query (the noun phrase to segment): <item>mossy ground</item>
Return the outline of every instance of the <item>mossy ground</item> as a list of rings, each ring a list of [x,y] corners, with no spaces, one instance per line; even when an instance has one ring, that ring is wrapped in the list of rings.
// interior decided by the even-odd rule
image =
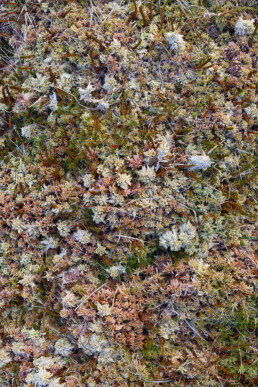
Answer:
[[[256,163],[257,99],[257,8],[253,0],[225,1],[192,0],[182,1],[80,1],[2,0],[0,7],[0,304],[1,311],[0,386],[147,386],[156,384],[166,386],[257,386],[255,283],[257,260],[255,253],[256,233],[256,208],[255,191],[257,179]]]

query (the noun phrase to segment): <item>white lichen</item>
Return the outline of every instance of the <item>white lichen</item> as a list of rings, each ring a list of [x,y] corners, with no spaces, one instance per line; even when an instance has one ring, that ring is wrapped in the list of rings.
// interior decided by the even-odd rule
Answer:
[[[175,332],[176,332],[180,329],[179,326],[178,322],[170,317],[169,319],[162,324],[161,324],[159,328],[159,332],[162,337],[167,340],[172,336],[173,336]]]
[[[54,91],[50,94],[49,101],[49,105],[50,109],[54,112],[55,110],[56,112],[58,107],[57,104],[57,97],[55,92]]]
[[[112,278],[116,278],[120,275],[125,273],[125,267],[120,264],[118,265],[114,265],[107,269],[107,271],[110,275]]]
[[[44,240],[40,242],[45,245],[45,249],[46,253],[49,249],[54,249],[58,247],[58,241],[52,237],[48,237]]]
[[[154,166],[152,167],[147,166],[143,166],[141,170],[137,172],[139,176],[139,179],[144,183],[148,183],[155,180],[156,176],[155,169],[154,171]]]
[[[21,218],[17,217],[13,219],[12,224],[12,228],[18,232],[19,233],[21,233],[25,227],[24,223]]]
[[[181,34],[175,31],[171,31],[166,34],[166,38],[169,44],[171,49],[177,53],[181,53],[185,50],[186,44]]]
[[[237,21],[235,25],[235,34],[239,36],[250,35],[254,32],[255,28],[254,23],[254,19],[249,20],[245,20],[240,17]]]
[[[97,108],[102,111],[106,111],[108,110],[110,105],[108,104],[110,103],[103,101],[105,100],[102,100],[98,102]]]
[[[174,228],[171,230],[167,230],[165,233],[164,232],[160,238],[159,242],[160,246],[166,249],[170,248],[171,251],[178,251],[181,249],[182,243],[178,238],[178,234],[176,230]]]
[[[107,74],[105,77],[105,81],[103,85],[103,88],[109,93],[113,92],[118,86],[117,81],[116,82],[115,78],[111,77]]]
[[[0,349],[0,368],[1,368],[12,361],[12,359],[8,351],[4,348]]]
[[[65,338],[60,338],[55,344],[55,353],[65,357],[67,357],[71,354],[73,349],[73,345],[69,342],[69,340]]]
[[[189,166],[189,170],[193,170],[191,171],[198,170],[205,170],[211,167],[212,163],[209,156],[204,154],[202,155],[194,155],[189,158],[189,161],[191,166]]]
[[[48,386],[53,375],[51,372],[46,370],[46,368],[40,367],[37,372],[30,373],[27,377],[26,380],[27,383],[35,383],[36,386]]]
[[[24,286],[24,287],[29,286],[33,288],[35,285],[34,281],[35,277],[36,276],[29,273],[25,274],[24,273],[22,280],[17,281]]]
[[[84,187],[89,188],[92,186],[95,180],[93,176],[90,174],[86,174],[82,177],[83,181]]]
[[[204,259],[194,259],[189,261],[190,264],[195,270],[197,274],[201,276],[207,274],[209,270],[210,265],[206,263],[202,260]]]
[[[193,239],[196,235],[196,229],[189,221],[186,223],[181,223],[179,227],[179,233],[180,239],[188,238]]]
[[[95,89],[96,88],[92,86],[90,80],[89,82],[86,89],[80,88],[79,89],[80,96],[80,100],[89,99],[93,98],[92,97],[92,93]]]
[[[66,221],[63,221],[59,222],[57,226],[60,236],[65,237],[67,237],[69,234],[71,230],[71,224],[68,224],[70,223]]]
[[[42,368],[49,369],[53,368],[57,366],[62,367],[65,363],[63,359],[59,356],[52,357],[50,356],[41,356],[33,360],[33,365],[37,368]]]
[[[101,222],[105,223],[105,207],[101,206],[95,206],[93,209],[93,215],[94,213],[93,220],[94,222],[98,224],[99,223],[103,223]]]
[[[25,345],[26,344],[21,341],[17,342],[14,342],[12,345],[12,351],[14,354],[20,356],[18,355],[23,355],[25,353],[24,349]]]
[[[99,314],[101,316],[107,316],[111,315],[112,307],[108,304],[101,304],[97,302],[98,315]]]
[[[79,229],[78,231],[77,229],[77,232],[73,234],[75,239],[82,244],[88,244],[90,243],[90,239],[92,234],[86,230]]]
[[[117,182],[118,186],[119,186],[123,189],[127,190],[128,188],[131,184],[131,176],[128,174],[123,173],[121,174],[119,173],[117,178]]]
[[[167,153],[167,152],[163,150],[159,150],[158,152],[157,159],[157,163],[155,169],[155,171],[158,171],[161,165],[159,164],[166,163],[169,161],[166,159]]]
[[[111,348],[105,348],[104,351],[99,354],[98,359],[98,364],[102,364],[100,365],[105,366],[107,364],[115,361],[114,357],[115,353],[115,351]]]
[[[27,138],[28,139],[32,137],[36,130],[37,126],[34,124],[30,124],[25,126],[24,125],[21,129],[21,132],[22,136]]]
[[[257,119],[258,117],[258,108],[256,104],[254,103],[251,104],[247,107],[244,109],[247,115],[248,116],[252,119]]]
[[[51,380],[48,386],[49,387],[65,387],[65,383],[60,383],[60,378],[55,378]]]
[[[114,38],[110,46],[110,50],[113,50],[113,52],[118,52],[120,50],[121,46],[121,45],[120,41]]]
[[[101,353],[108,344],[108,341],[103,337],[105,336],[101,335],[93,333],[91,336],[80,336],[78,343],[79,347],[83,349],[84,353],[88,355],[92,355]]]
[[[78,299],[73,292],[67,291],[66,290],[66,295],[62,298],[62,302],[64,306],[69,307],[75,307],[78,301]]]
[[[159,242],[160,246],[166,249],[170,249],[172,251],[179,251],[182,249],[186,249],[189,254],[192,254],[194,250],[190,247],[193,243],[193,241],[196,236],[196,230],[194,226],[188,221],[187,223],[181,223],[179,227],[174,227],[170,230],[168,230],[160,236],[160,238]]]

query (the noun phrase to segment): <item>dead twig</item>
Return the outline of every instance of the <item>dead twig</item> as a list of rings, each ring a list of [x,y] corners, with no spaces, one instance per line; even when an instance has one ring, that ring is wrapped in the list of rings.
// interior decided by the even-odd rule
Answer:
[[[181,10],[181,11],[184,15],[190,25],[194,31],[201,40],[204,44],[205,43],[202,37],[196,28],[194,24],[187,14],[185,10],[183,5],[180,0],[176,0]]]

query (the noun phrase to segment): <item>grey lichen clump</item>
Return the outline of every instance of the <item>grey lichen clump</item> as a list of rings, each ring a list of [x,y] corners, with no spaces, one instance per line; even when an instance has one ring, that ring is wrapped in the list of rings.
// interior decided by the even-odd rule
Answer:
[[[186,45],[182,35],[178,32],[174,31],[174,32],[171,31],[167,33],[166,38],[169,44],[171,49],[173,50],[178,54],[183,53],[185,49]]]
[[[195,155],[191,156],[189,160],[192,165],[189,169],[194,171],[195,170],[205,170],[210,167],[211,167],[212,164],[210,159],[208,155],[202,154],[204,155]]]
[[[235,33],[240,36],[248,35],[252,35],[255,29],[254,23],[255,19],[251,19],[251,20],[246,19],[246,20],[241,17],[237,20],[237,21],[235,25]]]
[[[255,243],[256,136],[257,102],[257,25],[254,1],[202,1],[196,0],[147,2],[118,0],[75,1],[5,0],[0,2],[0,346],[0,386],[37,387],[147,386],[151,384],[217,386],[227,383],[246,386],[254,384],[256,368],[254,357],[255,307],[254,279],[256,266]]]
[[[95,333],[88,337],[81,336],[78,343],[85,353],[89,355],[101,353],[108,344],[108,342],[103,335],[96,334]]]
[[[168,249],[168,248],[172,251],[178,251],[184,248],[190,255],[194,253],[193,246],[193,241],[196,237],[196,229],[189,221],[186,223],[181,223],[178,228],[174,227],[170,230],[166,231],[165,233],[161,235],[159,243],[162,248]]]

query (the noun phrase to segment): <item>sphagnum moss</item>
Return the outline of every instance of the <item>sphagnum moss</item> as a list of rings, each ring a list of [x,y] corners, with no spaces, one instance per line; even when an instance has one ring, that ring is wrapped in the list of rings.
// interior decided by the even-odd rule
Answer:
[[[64,1],[52,2],[17,0],[13,2],[2,1],[0,7],[0,278],[1,301],[0,384],[20,386],[146,386],[150,384],[218,386],[224,385],[249,386],[255,385],[256,371],[254,357],[255,308],[254,277],[256,258],[254,253],[255,231],[255,146],[257,43],[254,1],[207,1],[129,2],[122,0],[104,2]]]

